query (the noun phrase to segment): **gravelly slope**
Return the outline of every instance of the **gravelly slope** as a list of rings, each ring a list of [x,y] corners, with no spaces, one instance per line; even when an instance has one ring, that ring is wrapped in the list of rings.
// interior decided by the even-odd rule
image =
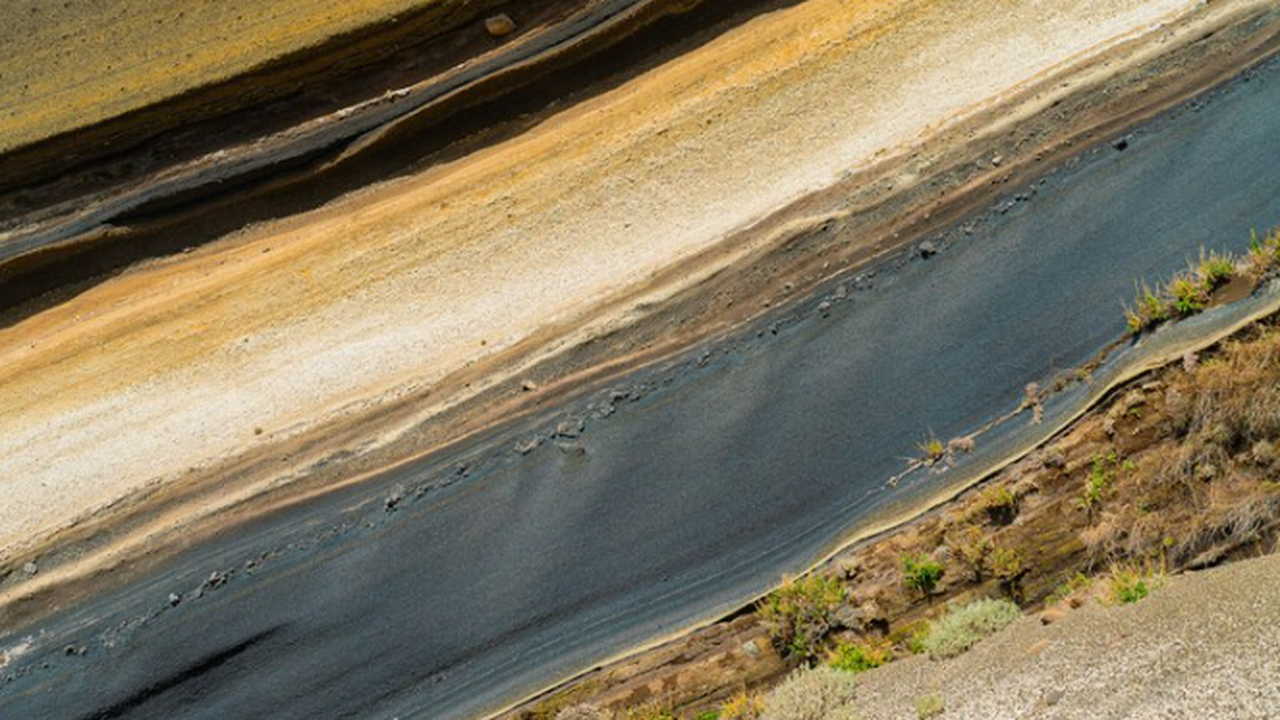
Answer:
[[[887,666],[860,678],[858,707],[868,720],[915,720],[914,700],[925,695],[942,695],[946,705],[945,718],[961,720],[1172,720],[1176,719],[1267,720],[1280,715],[1280,582],[1280,555],[1179,577],[1136,606],[1113,607],[1090,604],[1047,627],[1031,616],[958,658],[938,663],[920,657]]]

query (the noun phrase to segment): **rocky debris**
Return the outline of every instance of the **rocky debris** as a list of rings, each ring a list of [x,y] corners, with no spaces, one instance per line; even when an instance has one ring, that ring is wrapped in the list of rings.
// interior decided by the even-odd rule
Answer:
[[[492,38],[504,37],[514,32],[518,28],[515,22],[508,14],[501,13],[490,17],[484,21],[485,29]]]
[[[521,387],[522,391],[527,392],[531,392],[535,391],[540,387],[537,383],[532,380],[525,379],[522,383]]]
[[[1052,607],[1043,612],[1040,616],[1040,622],[1044,625],[1050,625],[1061,621],[1066,615],[1066,610],[1060,607]]]
[[[1122,152],[1128,149],[1130,145],[1130,137],[1128,136],[1116,139],[1112,143],[1112,147],[1117,151]]]
[[[862,626],[862,615],[859,610],[851,605],[846,603],[840,606],[835,612],[832,617],[832,627],[835,629],[845,629],[855,631],[861,630]]]
[[[831,301],[823,301],[818,305],[818,310],[824,318],[829,316],[833,305]]]
[[[587,455],[586,449],[581,444],[574,442],[557,441],[556,446],[563,454],[571,456],[580,457]]]
[[[200,587],[198,595],[202,596],[207,592],[221,588],[229,579],[229,574],[221,571],[213,571]]]
[[[991,159],[991,163],[992,167],[997,168],[1001,167],[1004,161],[1004,157],[1000,155],[996,155]]]
[[[857,558],[840,562],[837,567],[836,573],[838,578],[842,580],[849,581],[857,578],[863,570],[863,566]]]
[[[558,437],[569,438],[578,438],[585,430],[585,420],[580,418],[563,421],[557,425],[556,434]]]
[[[398,484],[384,500],[384,511],[389,512],[393,512],[403,500],[406,493],[406,489]]]
[[[1055,445],[1046,448],[1043,454],[1043,463],[1045,467],[1056,469],[1065,469],[1066,465],[1066,454],[1060,446]]]
[[[69,657],[74,656],[82,656],[87,652],[87,648],[81,645],[67,645],[64,649],[64,655]]]
[[[923,258],[929,258],[937,254],[939,251],[937,244],[932,241],[923,241],[918,247],[919,255]]]
[[[167,601],[170,607],[175,607],[179,605],[182,601],[182,595],[175,592],[171,592],[168,596]]]
[[[976,440],[971,436],[953,438],[948,443],[946,451],[949,457],[953,458],[960,454],[971,454],[976,448]]]
[[[23,571],[26,575],[31,576],[38,574],[39,570],[38,564],[33,561],[31,561],[24,564]]]
[[[515,451],[521,455],[528,455],[542,443],[540,438],[535,437],[527,439],[516,444]]]

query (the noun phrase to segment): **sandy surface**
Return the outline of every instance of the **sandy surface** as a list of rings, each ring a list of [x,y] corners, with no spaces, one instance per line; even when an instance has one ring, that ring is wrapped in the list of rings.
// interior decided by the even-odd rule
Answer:
[[[1037,617],[1028,617],[956,659],[939,663],[919,657],[884,667],[860,677],[858,708],[868,720],[917,718],[913,703],[919,696],[938,695],[945,699],[947,719],[998,720],[1020,718],[1065,720],[1213,718],[1223,720],[1264,720],[1280,713],[1280,577],[1280,557],[1272,556],[1177,578],[1145,600],[1131,606],[1109,607],[1094,603],[1068,614],[1063,621],[1044,627]]]
[[[305,430],[324,419],[403,394],[557,322],[567,323],[586,309],[715,243],[726,234],[1042,74],[1201,5],[1191,0],[1087,0],[1076,4],[873,0],[814,0],[763,16],[582,106],[568,109],[521,137],[425,174],[368,191],[310,215],[252,229],[231,241],[112,280],[57,308],[0,332],[0,481],[6,501],[0,509],[0,547],[9,547],[136,489],[255,445]]]
[[[67,2],[15,0],[6,4],[0,23],[0,109],[0,152],[129,111],[203,85],[234,76],[270,60],[376,21],[435,3],[440,0],[348,0],[338,4],[324,0],[237,0],[213,2],[190,0],[74,0]]]

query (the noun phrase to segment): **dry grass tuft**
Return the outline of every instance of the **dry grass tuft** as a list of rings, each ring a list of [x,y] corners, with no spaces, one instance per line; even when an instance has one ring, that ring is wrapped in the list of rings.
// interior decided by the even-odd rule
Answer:
[[[1141,500],[1110,509],[1085,539],[1096,559],[1161,555],[1175,567],[1211,565],[1268,535],[1280,525],[1280,493],[1274,491],[1280,468],[1280,334],[1263,325],[1251,335],[1226,342],[1213,357],[1166,372],[1169,383],[1163,398],[1171,442],[1164,443],[1128,473],[1125,482],[1134,484],[1125,494]]]

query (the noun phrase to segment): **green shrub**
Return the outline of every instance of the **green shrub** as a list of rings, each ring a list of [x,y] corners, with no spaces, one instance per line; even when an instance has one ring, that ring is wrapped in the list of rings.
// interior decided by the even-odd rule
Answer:
[[[1080,502],[1082,507],[1087,510],[1094,510],[1102,501],[1113,480],[1113,473],[1112,468],[1118,463],[1117,453],[1113,452],[1106,456],[1095,454],[1092,460],[1092,464],[1089,474],[1086,479],[1085,489]]]
[[[842,641],[830,655],[827,664],[834,669],[856,674],[870,670],[890,662],[893,658],[891,642],[881,642],[867,641],[855,643]]]
[[[948,658],[960,655],[982,640],[1009,625],[1022,615],[1017,605],[1007,600],[983,599],[950,608],[947,614],[931,624],[929,635],[923,642],[926,650],[932,658]]]
[[[788,658],[809,659],[816,655],[830,628],[832,616],[846,599],[846,589],[833,576],[813,575],[806,578],[787,582],[764,599],[759,606],[759,613],[776,647]]]
[[[1209,301],[1209,290],[1202,281],[1198,278],[1187,275],[1179,275],[1174,278],[1169,287],[1169,291],[1172,298],[1173,308],[1179,316],[1185,318],[1200,312],[1204,309]]]
[[[696,716],[695,720],[721,720],[721,712],[717,710],[709,710],[701,713]]]
[[[942,441],[936,437],[932,435],[925,440],[917,444],[917,448],[923,456],[921,460],[927,465],[932,465],[942,460],[946,453],[945,447]]]
[[[850,720],[857,716],[852,705],[855,698],[855,676],[829,667],[801,668],[792,674],[765,697],[765,711],[761,716],[762,720]]]
[[[931,718],[935,718],[943,714],[945,710],[945,703],[942,697],[937,695],[932,695],[918,698],[915,704],[917,717],[921,720],[927,720]]]
[[[1013,521],[1017,513],[1017,499],[1006,486],[992,486],[983,492],[979,501],[979,506],[993,523],[999,525],[1005,525]]]
[[[1209,290],[1215,289],[1233,278],[1236,273],[1236,265],[1234,260],[1231,256],[1215,252],[1207,253],[1202,247],[1196,271],[1198,276]]]
[[[1108,595],[1111,602],[1120,605],[1136,603],[1148,597],[1153,590],[1163,583],[1164,572],[1148,566],[1141,566],[1133,564],[1112,565],[1108,582]]]
[[[902,558],[903,579],[905,585],[908,589],[920,591],[925,597],[931,595],[944,574],[944,569],[941,564],[931,559],[924,554]]]
[[[997,546],[988,556],[987,565],[992,576],[1004,583],[1009,583],[1015,581],[1023,575],[1026,571],[1021,555],[1017,551]]]

